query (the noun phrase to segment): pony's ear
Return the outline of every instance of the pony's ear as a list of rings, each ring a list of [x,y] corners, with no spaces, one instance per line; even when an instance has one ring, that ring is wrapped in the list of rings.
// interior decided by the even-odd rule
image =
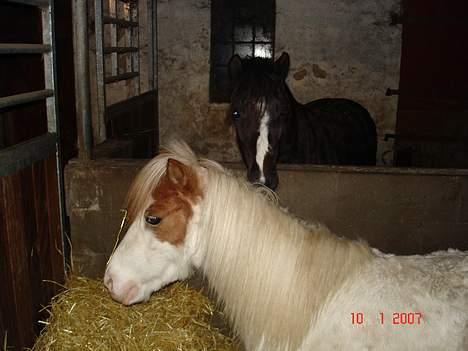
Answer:
[[[242,72],[242,61],[239,55],[235,54],[237,55],[232,56],[229,62],[229,75],[231,80],[235,80]]]
[[[179,187],[185,187],[189,180],[189,170],[187,166],[180,162],[174,159],[169,158],[167,162],[166,175],[170,182]]]
[[[274,62],[274,69],[275,73],[279,74],[285,80],[287,76],[289,71],[290,61],[289,55],[287,52],[283,52],[281,56]]]

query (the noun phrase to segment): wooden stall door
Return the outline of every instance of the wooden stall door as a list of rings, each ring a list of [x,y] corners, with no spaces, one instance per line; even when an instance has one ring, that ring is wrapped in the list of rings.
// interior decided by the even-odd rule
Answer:
[[[468,1],[462,0],[441,1],[437,0],[403,0],[403,18],[402,51],[395,149],[395,162],[397,166],[448,168],[468,168],[468,11]]]
[[[58,291],[58,283],[62,283],[64,278],[60,224],[55,156],[53,152],[46,160],[37,162],[32,166],[11,175],[0,177],[0,278],[2,285],[0,292],[0,325],[2,329],[1,336],[8,346],[20,350],[24,347],[31,347],[40,330],[39,320],[47,318],[47,313],[40,311]]]
[[[6,350],[20,350],[32,346],[41,326],[37,321],[47,318],[47,312],[41,310],[59,290],[59,284],[64,282],[64,267],[59,199],[59,175],[57,163],[57,133],[50,130],[46,103],[44,98],[11,106],[11,97],[21,97],[23,93],[42,91],[46,88],[44,76],[44,58],[42,52],[34,53],[28,52],[30,46],[20,46],[24,44],[34,44],[39,48],[43,44],[41,10],[34,6],[1,1],[0,6],[0,88],[0,296],[0,339]],[[18,53],[11,53],[10,47],[18,48]],[[50,94],[49,98],[54,98],[55,93],[53,89]],[[45,0],[40,4],[49,4]]]
[[[109,106],[106,111],[107,138],[120,140],[118,139],[130,140],[132,144],[132,158],[151,158],[157,153],[159,145],[157,118],[157,90],[152,90],[141,95],[133,97],[128,100]]]

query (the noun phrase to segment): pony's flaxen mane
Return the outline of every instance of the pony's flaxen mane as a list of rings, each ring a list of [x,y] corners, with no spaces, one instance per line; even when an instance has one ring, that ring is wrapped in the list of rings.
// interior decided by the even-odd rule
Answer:
[[[297,349],[320,310],[339,288],[373,257],[367,244],[336,237],[320,224],[307,224],[295,218],[264,197],[257,194],[243,181],[217,171],[210,171],[201,211],[204,220],[200,231],[204,237],[206,255],[203,269],[213,290],[217,293],[234,328],[245,342],[248,349],[255,349],[264,335],[267,342],[265,350],[290,350]]]

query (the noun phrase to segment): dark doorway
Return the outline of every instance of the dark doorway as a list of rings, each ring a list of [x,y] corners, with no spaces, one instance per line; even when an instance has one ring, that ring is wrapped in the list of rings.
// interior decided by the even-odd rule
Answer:
[[[468,2],[464,0],[441,1],[437,0],[403,0],[403,26],[401,67],[395,148],[395,162],[397,166],[441,168],[468,168],[468,39]]]

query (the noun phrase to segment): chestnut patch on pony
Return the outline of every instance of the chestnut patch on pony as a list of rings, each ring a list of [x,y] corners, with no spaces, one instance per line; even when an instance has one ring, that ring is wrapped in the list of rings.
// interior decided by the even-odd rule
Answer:
[[[197,176],[193,169],[174,159],[168,159],[166,171],[153,191],[152,195],[154,202],[149,206],[145,212],[145,218],[157,217],[161,219],[157,225],[151,225],[147,219],[148,226],[152,227],[155,234],[159,240],[168,242],[174,245],[180,245],[185,239],[187,225],[193,214],[192,206],[202,197],[202,193]]]

